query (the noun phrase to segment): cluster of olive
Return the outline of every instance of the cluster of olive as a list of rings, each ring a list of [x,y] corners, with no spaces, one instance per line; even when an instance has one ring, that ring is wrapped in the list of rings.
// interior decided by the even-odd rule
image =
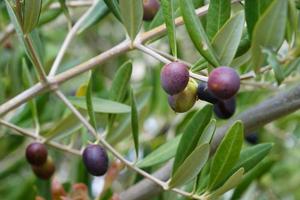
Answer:
[[[240,87],[240,78],[236,71],[232,68],[223,66],[215,69],[209,74],[208,81],[207,83],[203,82],[197,83],[192,77],[191,79],[188,68],[185,64],[178,62],[173,62],[166,65],[162,68],[161,75],[161,85],[168,95],[168,101],[171,108],[176,112],[186,112],[191,109],[197,100],[198,99],[214,104],[214,111],[217,117],[224,119],[230,118],[234,114],[235,110],[236,103],[235,99],[235,95],[238,91]]]

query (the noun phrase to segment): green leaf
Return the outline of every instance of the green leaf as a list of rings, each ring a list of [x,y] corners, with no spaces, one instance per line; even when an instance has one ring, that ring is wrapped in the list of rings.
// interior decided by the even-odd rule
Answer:
[[[253,181],[261,176],[270,170],[275,163],[275,160],[273,159],[269,159],[260,163],[247,174],[245,176],[242,181],[239,185],[235,190],[231,198],[231,200],[238,200],[246,190],[252,182]]]
[[[110,9],[116,18],[120,21],[122,21],[121,18],[120,10],[118,2],[118,0],[104,0],[104,1],[109,9]]]
[[[89,116],[91,125],[97,130],[97,128],[95,116],[94,112],[92,96],[93,80],[93,75],[91,71],[90,74],[90,78],[87,86],[86,99],[85,97],[86,102],[87,112]]]
[[[272,2],[274,0],[245,0],[245,11],[247,26],[248,32],[251,39],[252,37],[254,28],[257,22],[260,17]]]
[[[242,37],[243,30],[244,24],[244,14],[243,12],[239,12],[224,25],[216,35],[213,40],[212,45],[220,61],[220,64],[226,66],[230,66],[231,63],[236,53],[239,46],[240,41]]]
[[[284,39],[286,23],[287,19],[288,1],[277,0],[272,3],[260,18],[257,23],[254,29],[252,42],[251,46],[252,58],[251,67],[257,71],[261,66],[264,62],[265,56],[262,52],[262,48],[268,48],[273,50],[277,50],[281,45]]]
[[[210,195],[208,196],[212,199],[215,199],[230,190],[236,187],[242,180],[244,172],[244,170],[245,169],[241,168],[235,172],[232,176],[227,179],[227,180],[221,187],[216,190]]]
[[[231,11],[231,0],[210,0],[209,7],[207,15],[207,26],[206,28],[208,37],[211,38],[213,38],[216,34],[230,17]]]
[[[297,67],[298,69],[300,65],[300,58],[298,58],[292,61],[292,62],[288,64],[285,71],[284,72],[285,77],[287,77],[293,73],[295,70],[296,72]]]
[[[273,69],[275,75],[276,81],[277,79],[277,83],[279,86],[284,79],[285,78],[283,70],[280,65],[279,61],[277,57],[277,54],[273,51],[269,49],[265,48],[261,51],[267,55],[267,61],[271,66]]]
[[[184,161],[172,176],[172,177],[169,183],[169,187],[173,188],[174,187],[180,186],[186,183],[196,177],[200,172],[203,167],[207,161],[208,160],[210,147],[209,144],[204,144],[202,145],[197,147]]]
[[[167,29],[168,36],[171,49],[172,53],[175,58],[177,58],[177,51],[176,36],[175,23],[174,4],[174,0],[162,0],[161,3],[163,13],[165,22]]]
[[[92,100],[93,104],[94,112],[99,113],[127,113],[131,111],[130,106],[110,100],[93,97]],[[81,108],[87,110],[87,106],[86,101],[84,97],[68,97],[72,104]]]
[[[39,19],[41,11],[42,5],[42,0],[24,0],[23,13],[23,22],[22,26],[24,33],[25,34],[29,33],[37,26]]]
[[[136,157],[138,158],[139,148],[139,132],[138,113],[136,103],[135,97],[132,90],[131,91],[131,124],[132,134],[134,142],[135,149],[136,153]]]
[[[140,29],[142,24],[143,16],[143,1],[141,0],[120,0],[120,10],[122,18],[122,21],[124,26],[127,31],[128,35],[131,39],[133,42]]]
[[[259,144],[252,147],[247,148],[241,151],[240,157],[239,160],[236,165],[232,171],[235,171],[240,168],[244,168],[245,172],[246,173],[257,165],[260,161],[264,159],[270,151],[273,145],[274,144],[266,143],[264,144]]]
[[[93,7],[89,15],[82,24],[78,31],[79,35],[80,34],[97,23],[98,22],[109,13],[109,9],[103,1],[99,0],[93,5]]]
[[[72,18],[71,18],[69,10],[66,4],[66,0],[59,0],[59,2],[64,14],[66,17],[68,21],[68,23],[71,27],[72,23]]]
[[[196,48],[199,52],[208,62],[214,66],[219,66],[219,63],[208,38],[202,25],[195,12],[195,7],[194,9],[193,1],[187,0],[179,0],[179,3],[182,16],[185,23],[186,28],[193,43]],[[207,48],[207,51],[203,49]],[[206,47],[203,46],[205,45]]]
[[[127,61],[119,68],[113,80],[110,95],[110,99],[116,101],[122,102],[126,94],[126,92],[128,88],[129,83],[132,71],[132,63],[131,61]]]
[[[198,145],[198,142],[202,134],[210,120],[212,115],[212,107],[211,105],[207,105],[201,110],[200,110],[196,113],[194,115],[187,125],[184,131],[178,147],[177,150],[174,163],[173,166],[173,170],[172,174],[174,175],[179,167],[180,166],[181,166],[184,161]]]
[[[206,127],[201,136],[198,142],[198,146],[206,143],[210,144],[211,141],[216,129],[216,120],[214,119],[212,119]]]
[[[178,135],[178,136],[170,140],[166,143],[160,146],[160,147],[153,151],[142,160],[137,163],[137,167],[142,168],[144,168],[156,165],[164,162],[170,159],[175,156],[178,145],[182,135]]]
[[[210,177],[209,182],[209,190],[211,191],[213,190],[221,184],[222,184],[224,180],[235,165],[239,158],[239,157],[243,142],[243,126],[241,122],[237,121],[228,131],[217,149],[212,162]]]

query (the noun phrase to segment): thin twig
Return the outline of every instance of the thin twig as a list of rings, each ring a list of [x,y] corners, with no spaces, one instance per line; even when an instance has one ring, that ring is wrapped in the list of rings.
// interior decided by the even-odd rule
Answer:
[[[46,138],[42,137],[43,136],[38,136],[34,133],[32,133],[29,131],[19,127],[15,125],[0,119],[0,124],[6,127],[11,129],[20,134],[31,138],[37,140],[42,141],[46,141],[45,143],[48,145],[63,151],[68,152],[75,155],[81,155],[80,151],[79,151],[75,149],[70,148],[66,146],[53,141],[47,141]]]
[[[135,47],[145,53],[162,62],[165,64],[168,64],[172,62],[168,59],[162,56],[151,49],[147,47],[142,44],[136,44]]]

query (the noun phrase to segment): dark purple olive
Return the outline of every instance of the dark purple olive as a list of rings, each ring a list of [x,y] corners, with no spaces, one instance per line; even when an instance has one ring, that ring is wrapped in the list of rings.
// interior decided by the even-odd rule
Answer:
[[[147,21],[151,21],[155,16],[159,9],[160,5],[158,1],[159,0],[143,0],[143,8],[144,12],[143,16],[143,20]]]
[[[105,174],[107,172],[108,168],[108,162],[109,162],[107,154],[105,149],[98,145],[88,145],[90,146],[86,147],[84,151],[82,156],[83,158],[83,162],[88,172],[92,175],[97,176],[101,176]]]
[[[196,101],[197,97],[197,83],[192,79],[191,79],[188,84],[186,88],[181,92],[179,94],[173,95],[168,97],[168,102],[170,106],[174,111],[179,113],[186,112],[192,108]]]
[[[259,142],[259,138],[257,133],[256,132],[252,132],[254,133],[251,133],[247,135],[246,136],[245,138],[247,142],[254,145],[258,143]]]
[[[210,103],[215,104],[219,101],[218,98],[217,98],[213,95],[211,91],[208,90],[207,83],[202,82],[200,83],[199,84],[197,90],[197,95],[199,99]]]
[[[237,72],[233,69],[229,67],[218,67],[211,72],[209,76],[208,83],[208,87],[209,89],[217,98],[222,99],[228,99],[234,96],[238,91],[240,87],[240,78]]]
[[[31,143],[26,149],[26,158],[29,164],[30,163],[32,165],[37,165],[35,166],[42,165],[46,162],[48,155],[47,149],[45,145],[41,143],[35,142],[33,143]]]
[[[162,68],[161,73],[161,83],[164,90],[170,95],[174,95],[179,93],[184,90],[187,85],[189,81],[189,73],[188,69],[186,65],[178,62],[173,62],[171,63],[166,65]]]
[[[46,180],[50,179],[53,175],[55,171],[55,167],[53,162],[49,156],[47,160],[43,165],[35,166],[37,165],[32,165],[32,169],[34,173],[38,178]]]
[[[236,108],[236,101],[234,97],[232,98],[227,100],[219,101],[218,103],[214,104],[214,112],[217,117],[223,119],[228,119],[234,115]]]

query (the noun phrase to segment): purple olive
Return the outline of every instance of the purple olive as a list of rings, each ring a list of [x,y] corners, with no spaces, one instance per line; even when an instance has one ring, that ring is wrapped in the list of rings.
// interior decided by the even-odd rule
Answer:
[[[208,81],[208,87],[209,89],[217,98],[222,99],[228,99],[234,96],[238,91],[240,87],[240,78],[237,72],[233,69],[229,67],[220,67],[215,69],[210,73]]]
[[[150,21],[154,18],[160,7],[160,5],[158,1],[159,0],[143,0],[143,9],[144,11],[143,20],[148,21]]]
[[[83,158],[83,162],[86,168],[89,173],[95,176],[101,176],[105,174],[107,172],[108,168],[108,162],[109,162],[107,154],[105,149],[98,145],[88,145],[90,146],[86,147],[84,151],[82,156]]]
[[[197,95],[199,99],[210,103],[215,104],[219,101],[218,98],[217,98],[213,95],[211,91],[210,92],[207,86],[207,83],[202,82],[200,83],[199,84],[197,90]]]
[[[32,165],[37,165],[35,166],[42,165],[47,161],[48,154],[46,146],[44,144],[36,142],[32,143],[26,148],[26,158],[29,164],[30,163]]]
[[[161,83],[164,90],[170,95],[174,95],[179,93],[185,89],[189,81],[189,73],[188,69],[186,65],[178,62],[173,62],[171,63],[166,65],[162,68],[161,73]]]
[[[46,180],[50,179],[53,175],[55,171],[55,167],[53,161],[48,157],[47,161],[42,165],[36,166],[37,165],[32,165],[32,169],[34,173],[38,178]]]
[[[193,80],[191,79],[188,84],[186,88],[181,92],[179,94],[171,95],[173,96],[168,96],[168,102],[170,106],[174,111],[179,113],[186,112],[192,108],[196,101],[197,97],[197,83]]]
[[[234,115],[236,108],[236,102],[235,97],[232,98],[227,100],[219,101],[218,103],[214,104],[214,112],[218,118],[224,119],[228,119]]]

